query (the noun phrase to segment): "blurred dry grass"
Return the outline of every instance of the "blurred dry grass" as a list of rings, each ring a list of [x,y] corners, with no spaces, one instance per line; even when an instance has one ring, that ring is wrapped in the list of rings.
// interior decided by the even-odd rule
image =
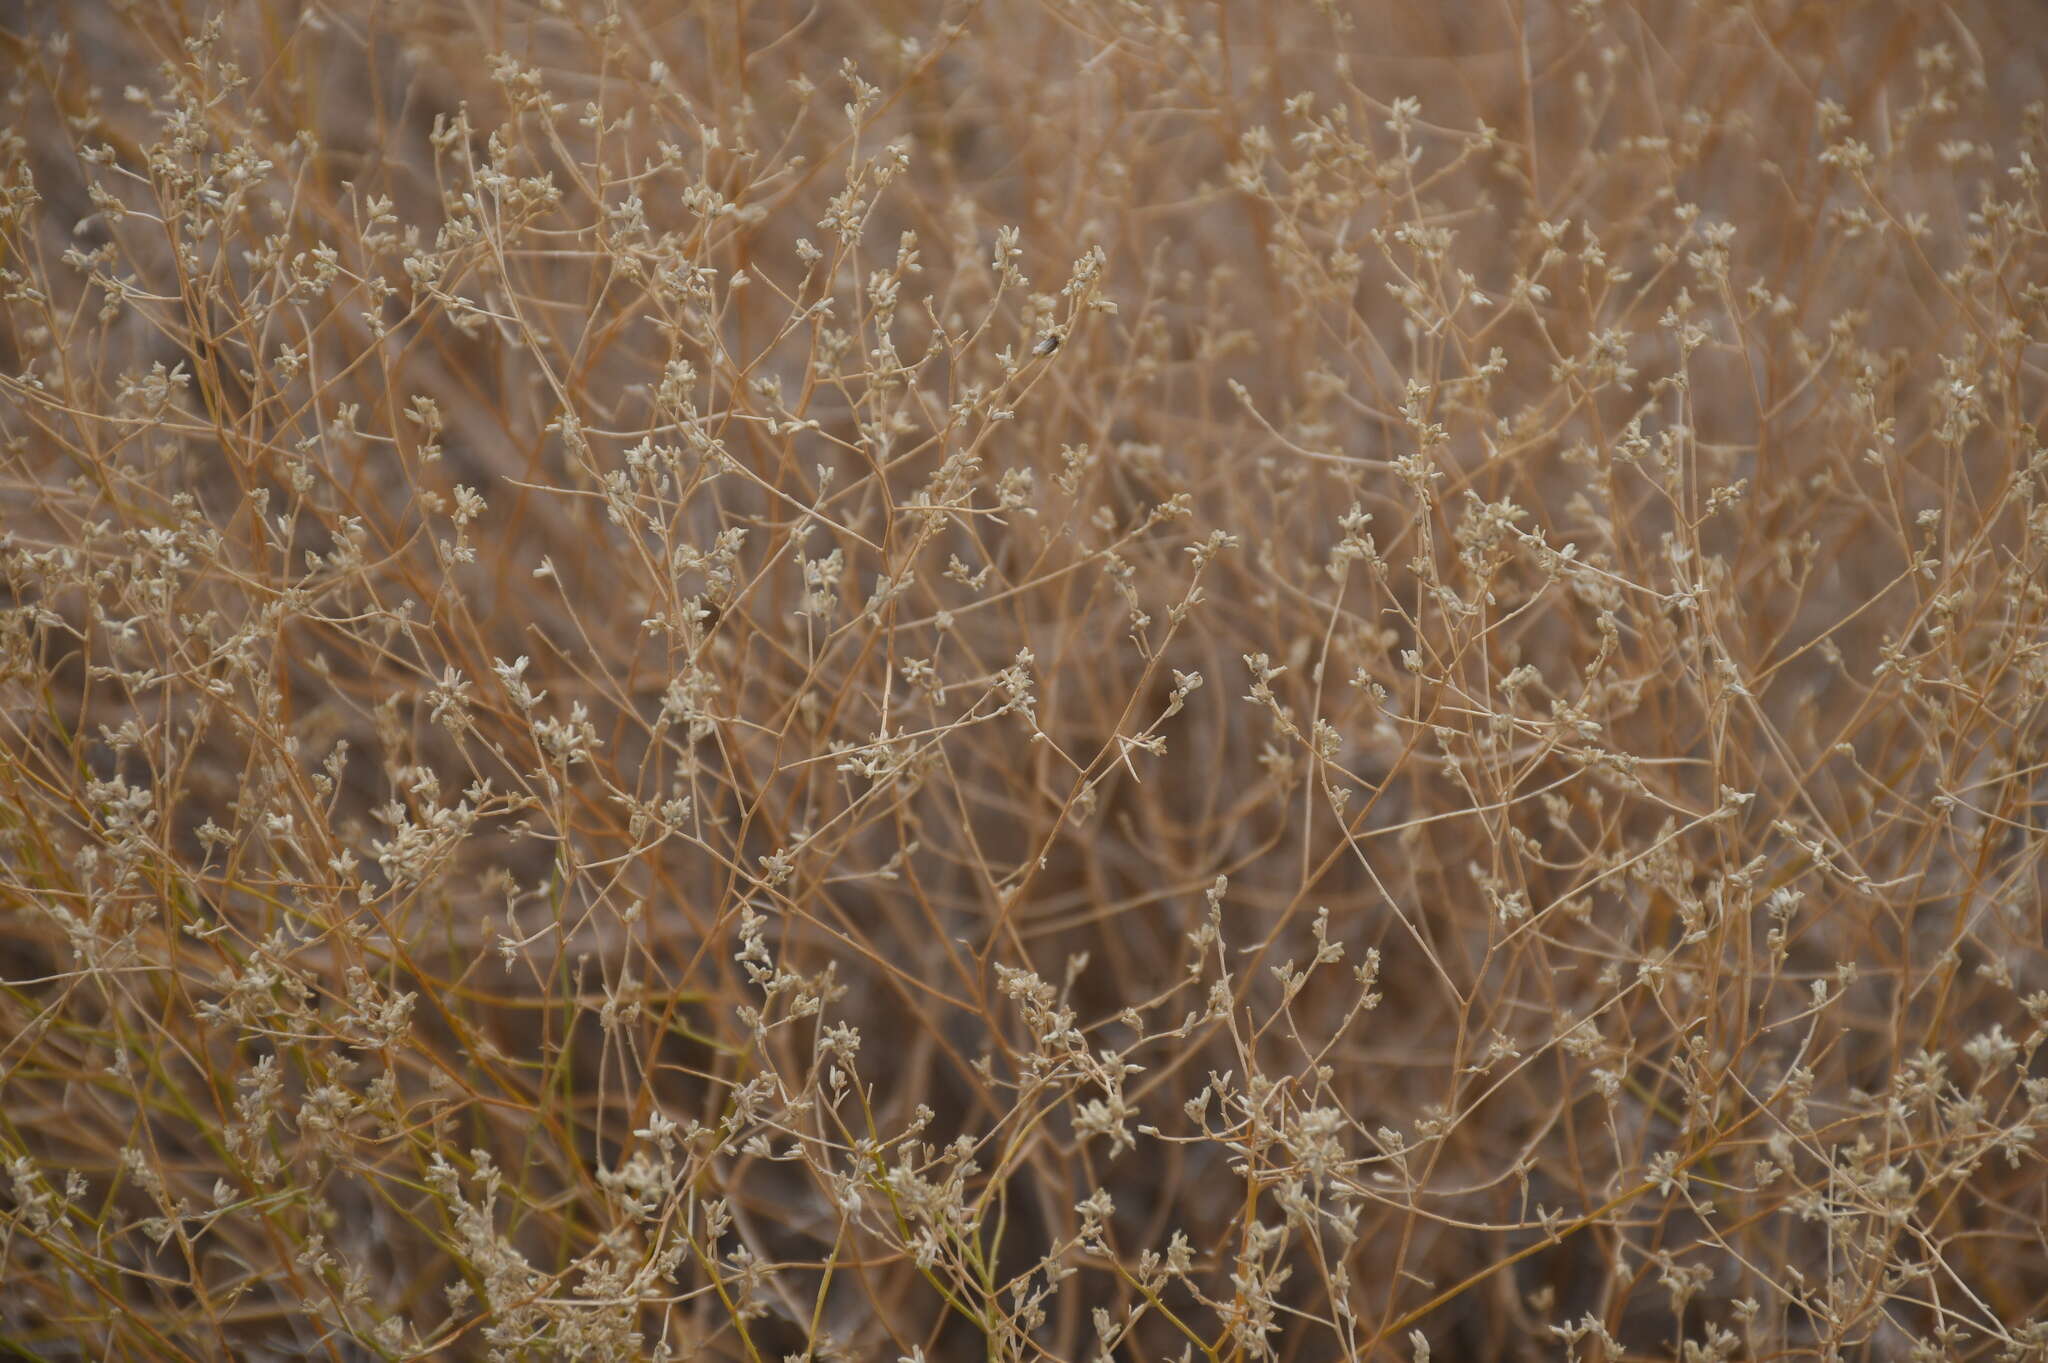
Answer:
[[[0,30],[0,1131],[0,1346],[32,1358],[1443,1359],[2039,1361],[2048,1358],[2043,830],[2048,830],[2048,456],[2041,447],[2048,26],[2012,3],[1389,3],[253,3],[32,6]]]

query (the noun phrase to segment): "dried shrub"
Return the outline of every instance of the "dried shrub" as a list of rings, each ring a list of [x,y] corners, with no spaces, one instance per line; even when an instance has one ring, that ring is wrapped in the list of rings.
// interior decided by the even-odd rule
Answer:
[[[1400,1360],[1998,1360],[2048,1359],[2043,831],[2048,827],[2048,453],[2042,442],[2048,36],[2024,4],[1500,0],[1497,4],[897,0],[678,7],[633,0],[81,3],[8,20],[0,214],[0,1345],[37,1358]]]

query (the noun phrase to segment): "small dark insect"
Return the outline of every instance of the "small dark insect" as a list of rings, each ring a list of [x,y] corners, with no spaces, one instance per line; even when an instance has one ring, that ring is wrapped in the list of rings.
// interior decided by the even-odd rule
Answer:
[[[1032,355],[1040,357],[1051,355],[1059,348],[1062,342],[1062,337],[1057,333],[1049,333],[1038,341],[1033,348]]]

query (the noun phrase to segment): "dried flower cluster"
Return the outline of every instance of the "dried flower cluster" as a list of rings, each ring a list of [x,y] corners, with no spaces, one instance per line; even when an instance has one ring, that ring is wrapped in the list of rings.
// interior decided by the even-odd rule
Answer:
[[[647,0],[80,0],[10,12],[0,41],[0,1354],[68,1359],[1544,1363],[2048,1363],[2048,438],[2048,29],[2010,0],[1046,0],[669,5]]]

